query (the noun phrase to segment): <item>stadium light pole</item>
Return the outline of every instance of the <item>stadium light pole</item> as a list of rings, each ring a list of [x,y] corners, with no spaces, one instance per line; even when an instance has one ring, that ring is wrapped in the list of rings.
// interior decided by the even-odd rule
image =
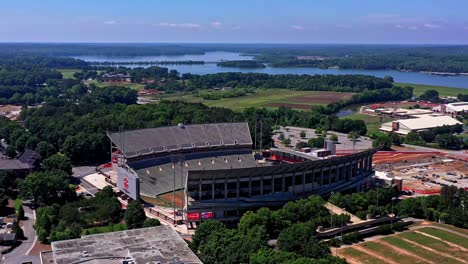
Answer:
[[[396,198],[397,197],[392,197],[391,199],[392,203],[391,214],[392,212],[391,221],[391,229],[393,232],[393,221],[394,215],[393,211],[394,205],[394,201]]]

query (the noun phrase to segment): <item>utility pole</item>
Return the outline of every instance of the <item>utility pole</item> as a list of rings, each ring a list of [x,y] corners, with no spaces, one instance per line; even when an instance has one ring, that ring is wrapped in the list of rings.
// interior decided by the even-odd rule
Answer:
[[[261,119],[260,122],[260,151],[262,151],[263,135],[263,119]]]

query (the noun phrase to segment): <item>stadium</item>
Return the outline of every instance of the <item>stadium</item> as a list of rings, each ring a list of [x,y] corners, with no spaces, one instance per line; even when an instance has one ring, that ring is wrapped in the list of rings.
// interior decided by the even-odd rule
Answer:
[[[372,149],[344,156],[335,156],[333,143],[328,142],[327,150],[320,150],[320,155],[276,148],[265,151],[261,154],[254,154],[251,133],[247,123],[219,123],[209,124],[184,125],[123,131],[107,134],[111,141],[113,170],[117,173],[117,183],[119,190],[131,198],[151,201],[159,197],[174,197],[173,206],[177,208],[187,226],[194,227],[201,221],[212,218],[228,223],[236,223],[244,212],[261,207],[279,207],[289,201],[315,194],[328,196],[331,192],[358,191],[369,187],[369,183],[372,175],[372,156],[377,150]]]

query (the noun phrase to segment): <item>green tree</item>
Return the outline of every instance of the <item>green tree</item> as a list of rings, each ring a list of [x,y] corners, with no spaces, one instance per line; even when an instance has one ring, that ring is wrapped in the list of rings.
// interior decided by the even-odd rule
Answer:
[[[54,171],[59,170],[64,172],[68,175],[72,175],[72,166],[70,161],[66,156],[59,154],[54,154],[42,162],[42,168],[46,171]]]
[[[17,154],[16,149],[14,145],[10,144],[5,150],[5,154],[10,158],[15,158]]]
[[[289,138],[287,138],[282,141],[282,142],[285,146],[289,146],[291,143],[291,139]]]
[[[392,145],[392,140],[390,136],[386,134],[382,133],[375,133],[373,137],[373,141],[372,146],[375,147],[380,147],[384,150],[390,150]]]
[[[25,213],[23,207],[24,206],[20,206],[18,209],[17,214],[16,212],[18,220],[24,220],[25,218]]]
[[[140,202],[136,201],[133,201],[128,204],[125,214],[124,219],[128,229],[132,229],[139,228],[143,227],[144,222],[146,219],[146,217],[143,206]]]
[[[439,96],[439,92],[436,90],[426,90],[424,93],[419,96],[420,101],[421,100],[433,102],[438,102],[440,100]]]
[[[325,139],[324,138],[319,136],[319,137],[309,139],[308,144],[314,148],[323,148],[324,146]]]
[[[143,224],[143,227],[149,227],[160,226],[161,224],[159,220],[157,219],[151,218],[149,218],[145,220]]]
[[[55,172],[38,172],[31,174],[19,182],[20,196],[25,199],[32,199],[35,204],[41,205],[50,205],[54,203],[62,203],[75,198],[74,190],[69,189],[69,176],[65,175],[63,171],[57,171]]]
[[[441,135],[437,135],[436,137],[436,141],[439,145],[441,147],[445,149],[457,150],[461,149],[462,145],[462,144],[461,140],[457,137],[453,135],[449,134],[443,134]]]
[[[270,264],[287,263],[298,258],[297,254],[291,252],[287,252],[278,250],[274,250],[269,248],[263,248],[258,251],[250,256],[250,260],[249,263],[252,264]]]
[[[226,228],[224,224],[216,220],[206,220],[208,221],[203,221],[197,228],[196,233],[192,236],[192,240],[190,244],[191,249],[195,252],[197,252],[198,251],[200,246],[206,244],[209,239],[210,234],[219,231],[223,230]]]
[[[338,140],[338,136],[335,134],[331,134],[329,138],[330,141],[337,142]]]
[[[301,132],[300,130],[300,136],[301,138],[305,138],[306,137],[306,133],[303,129]]]

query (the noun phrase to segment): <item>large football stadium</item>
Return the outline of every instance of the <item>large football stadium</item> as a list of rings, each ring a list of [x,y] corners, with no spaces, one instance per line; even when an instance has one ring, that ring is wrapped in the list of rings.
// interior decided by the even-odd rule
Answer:
[[[148,200],[177,193],[182,194],[181,202],[176,205],[185,223],[192,227],[203,220],[212,218],[227,222],[236,222],[245,211],[265,206],[272,207],[282,206],[286,202],[313,194],[328,195],[332,192],[355,191],[368,188],[372,173],[372,156],[376,150],[372,149],[344,156],[337,156],[330,150],[325,157],[286,149],[271,149],[260,154],[254,155],[252,137],[247,123],[219,123],[209,124],[184,125],[123,131],[107,133],[112,143],[112,161],[118,176],[118,188],[132,199]]]

